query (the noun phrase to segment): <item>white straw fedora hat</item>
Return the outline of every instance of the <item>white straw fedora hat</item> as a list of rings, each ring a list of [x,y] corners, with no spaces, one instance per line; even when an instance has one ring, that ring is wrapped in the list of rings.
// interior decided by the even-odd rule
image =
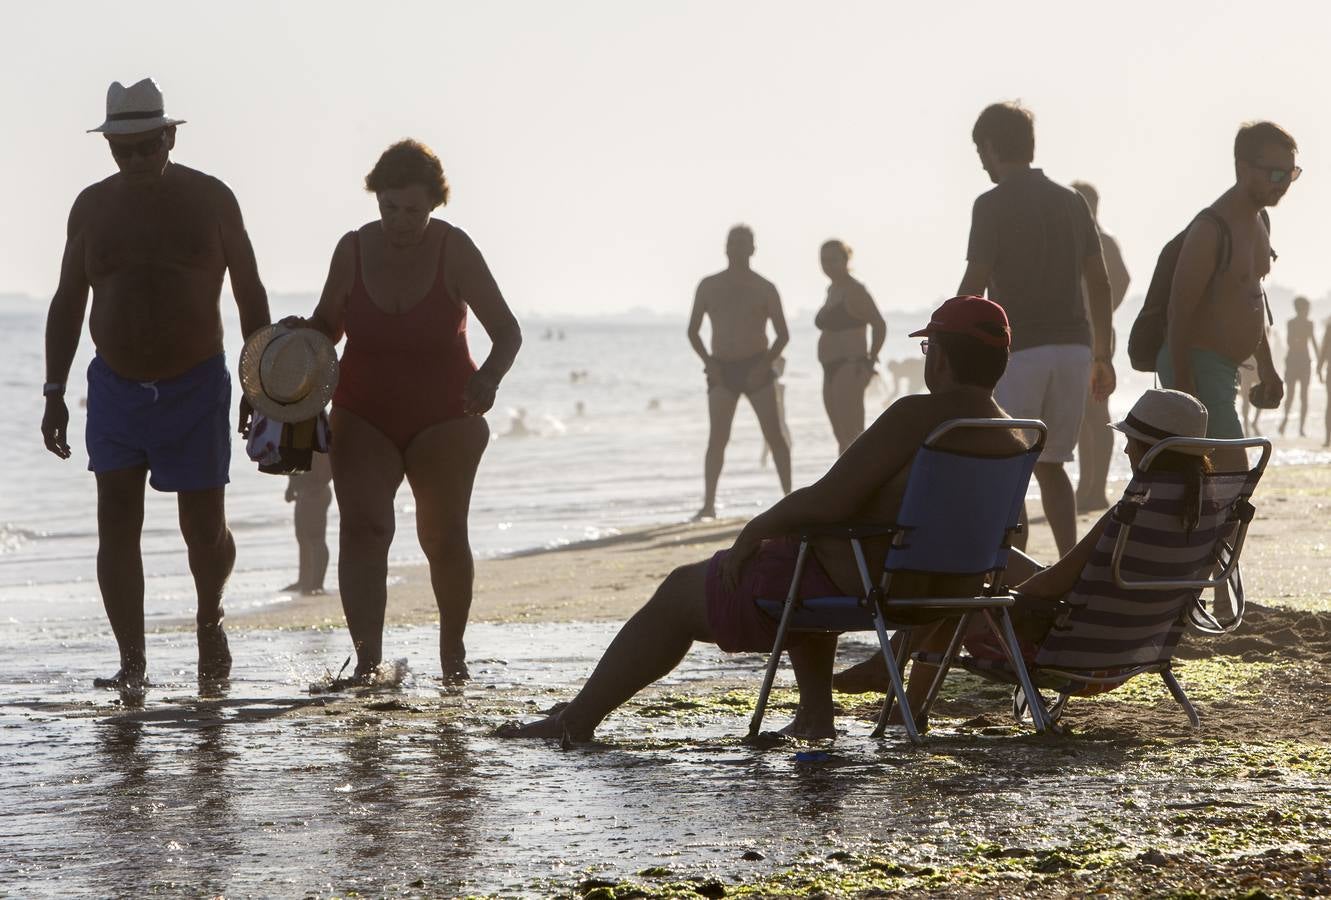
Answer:
[[[1169,437],[1206,438],[1209,411],[1198,399],[1180,391],[1164,389],[1148,389],[1136,402],[1123,420],[1110,426],[1126,435],[1152,445]],[[1203,456],[1207,452],[1205,448],[1184,446],[1176,448],[1180,452]]]
[[[322,411],[331,398],[338,380],[338,362],[334,345],[322,332],[308,328],[290,329],[278,323],[259,328],[246,342],[240,356],[239,373],[243,393],[257,412],[275,421],[291,423],[309,420]]]
[[[119,82],[113,82],[108,89],[106,101],[106,120],[96,128],[90,129],[88,133],[121,134],[131,134],[149,131],[168,126],[183,124],[185,120],[171,118],[165,115],[163,94],[151,78],[145,78],[127,88]]]

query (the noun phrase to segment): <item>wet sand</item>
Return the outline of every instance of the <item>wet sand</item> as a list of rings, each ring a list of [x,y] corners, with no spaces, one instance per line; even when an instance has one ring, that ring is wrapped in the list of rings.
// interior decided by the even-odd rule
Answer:
[[[312,696],[306,686],[340,664],[348,646],[336,597],[309,598],[230,619],[238,666],[229,692],[201,698],[193,681],[192,633],[170,629],[150,637],[150,672],[158,683],[143,710],[124,710],[70,659],[90,660],[107,635],[57,635],[35,668],[0,670],[0,795],[25,798],[0,817],[0,893],[47,896],[70,893],[258,896],[268,894],[451,896],[789,896],[1165,894],[1331,894],[1326,848],[1331,840],[1331,636],[1327,508],[1331,503],[1331,471],[1312,467],[1271,470],[1260,490],[1244,568],[1251,613],[1243,631],[1220,640],[1187,639],[1178,673],[1204,720],[1195,732],[1158,682],[1139,678],[1124,689],[1069,705],[1066,736],[1041,740],[1010,724],[1008,693],[967,676],[950,679],[926,747],[913,749],[900,735],[870,739],[877,697],[838,695],[840,736],[831,743],[757,748],[742,743],[762,658],[695,647],[675,674],[607,720],[594,744],[562,750],[552,742],[496,740],[493,727],[570,697],[614,632],[672,566],[704,558],[732,541],[738,522],[662,526],[583,546],[480,563],[470,642],[474,680],[462,690],[439,687],[433,606],[422,568],[395,569],[384,654],[408,659],[405,678],[382,689]],[[789,717],[793,693],[785,672],[770,722]],[[842,661],[863,657],[870,645],[859,637],[843,640]],[[1049,555],[1048,529],[1035,525],[1031,550]]]

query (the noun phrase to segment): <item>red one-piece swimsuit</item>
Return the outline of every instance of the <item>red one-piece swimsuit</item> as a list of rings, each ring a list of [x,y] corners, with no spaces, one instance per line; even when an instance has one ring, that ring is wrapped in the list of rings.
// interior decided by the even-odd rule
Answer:
[[[453,228],[446,223],[435,278],[425,297],[402,313],[387,313],[371,300],[363,282],[359,237],[352,233],[356,261],[354,284],[346,306],[344,325],[347,338],[332,404],[360,417],[386,435],[403,453],[414,437],[432,425],[463,417],[463,388],[476,369],[466,341],[466,306],[448,293],[444,279],[447,240]]]

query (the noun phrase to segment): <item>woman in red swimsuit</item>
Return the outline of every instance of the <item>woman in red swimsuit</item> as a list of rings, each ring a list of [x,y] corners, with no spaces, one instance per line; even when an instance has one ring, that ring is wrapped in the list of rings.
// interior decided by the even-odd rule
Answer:
[[[449,195],[440,160],[428,147],[410,139],[389,147],[366,178],[366,189],[376,195],[381,217],[344,236],[337,245],[318,306],[308,323],[336,341],[347,335],[331,419],[334,436],[331,461],[341,520],[339,574],[342,603],[357,655],[356,679],[368,680],[382,659],[388,553],[395,529],[394,497],[405,476],[415,497],[418,539],[429,563],[432,586],[441,615],[440,656],[445,680],[468,678],[463,638],[472,596],[473,563],[466,521],[474,477],[490,433],[482,415],[493,406],[498,385],[511,366],[521,343],[520,329],[480,253],[466,233],[430,215]],[[479,369],[472,360],[466,342],[466,311],[470,306],[493,341],[492,351]]]

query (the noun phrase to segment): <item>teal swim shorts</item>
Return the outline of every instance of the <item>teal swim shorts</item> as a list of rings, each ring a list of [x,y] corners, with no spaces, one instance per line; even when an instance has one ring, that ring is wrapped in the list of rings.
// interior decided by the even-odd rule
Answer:
[[[1197,397],[1208,410],[1208,427],[1206,437],[1216,439],[1242,439],[1245,435],[1236,407],[1239,381],[1238,365],[1227,358],[1211,350],[1192,348],[1190,352]],[[1175,388],[1172,360],[1167,345],[1161,349],[1157,362],[1157,371],[1163,388]]]

